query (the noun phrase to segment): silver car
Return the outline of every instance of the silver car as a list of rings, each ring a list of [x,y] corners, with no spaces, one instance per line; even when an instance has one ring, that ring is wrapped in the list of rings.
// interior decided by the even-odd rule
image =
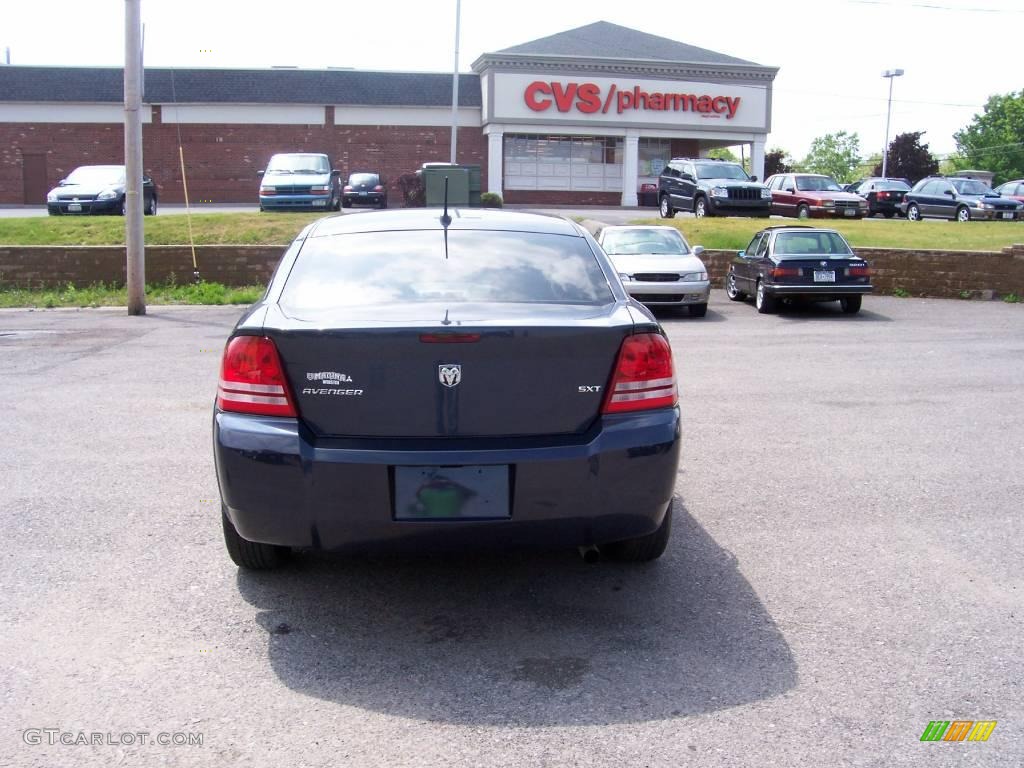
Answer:
[[[613,262],[627,292],[635,299],[648,306],[669,306],[688,309],[690,316],[702,317],[706,314],[710,292],[710,284],[706,267],[699,256],[705,249],[701,246],[691,247],[676,228],[667,226],[608,226],[599,233],[598,241]]]

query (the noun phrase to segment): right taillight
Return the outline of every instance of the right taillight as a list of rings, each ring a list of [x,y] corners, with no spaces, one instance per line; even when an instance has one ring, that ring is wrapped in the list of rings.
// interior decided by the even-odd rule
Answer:
[[[221,410],[262,415],[296,417],[296,412],[276,347],[270,338],[255,336],[239,336],[230,340],[224,352],[218,392],[217,405]]]
[[[848,271],[849,276],[854,277],[870,277],[870,268],[867,266],[856,266],[854,267],[850,267]]]
[[[647,333],[626,337],[621,346],[615,368],[602,411],[605,415],[674,406],[678,399],[670,346],[665,338],[659,334]]]

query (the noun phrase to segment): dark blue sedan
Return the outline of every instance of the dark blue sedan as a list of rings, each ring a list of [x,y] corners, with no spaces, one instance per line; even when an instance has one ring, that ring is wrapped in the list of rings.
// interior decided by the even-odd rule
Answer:
[[[670,347],[655,317],[626,294],[606,256],[583,228],[562,218],[498,211],[452,211],[450,224],[438,210],[416,209],[323,219],[307,227],[287,250],[263,298],[242,317],[226,344],[214,416],[214,445],[228,554],[244,568],[276,567],[290,549],[423,551],[525,547],[578,547],[585,556],[641,561],[659,558],[667,545],[680,448],[676,382]]]

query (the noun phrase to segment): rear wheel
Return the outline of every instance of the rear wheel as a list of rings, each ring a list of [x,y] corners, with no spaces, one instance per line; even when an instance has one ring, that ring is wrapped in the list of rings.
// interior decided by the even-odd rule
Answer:
[[[758,281],[755,296],[755,304],[759,313],[764,314],[769,314],[774,312],[776,308],[776,299],[765,291],[763,281]]]
[[[965,222],[970,221],[970,212],[968,208],[964,206],[962,206],[957,209],[956,214],[956,220],[959,222]]]
[[[672,207],[668,195],[662,195],[659,201],[659,212],[661,217],[669,219],[675,217],[675,211]]]
[[[603,555],[609,559],[622,562],[648,562],[658,558],[665,552],[671,533],[672,505],[670,504],[658,529],[653,533],[646,536],[611,543],[600,548]]]
[[[806,219],[810,218],[810,214],[809,207],[805,204],[801,204],[797,206],[796,213],[797,219]]]
[[[745,294],[741,291],[738,288],[734,272],[729,272],[726,278],[726,292],[729,299],[733,301],[743,301],[745,298]]]
[[[239,567],[251,570],[267,570],[275,568],[282,564],[290,549],[286,547],[249,541],[240,536],[226,514],[222,510],[222,523],[226,549],[232,561]]]
[[[862,296],[858,295],[841,297],[840,302],[842,312],[846,314],[855,314],[860,311],[862,303]]]
[[[708,205],[706,198],[702,197],[697,197],[694,203],[694,215],[699,218],[705,217],[711,215],[710,207]]]
[[[907,208],[906,218],[910,221],[921,221],[921,216],[919,208],[916,204],[911,203]]]
[[[703,302],[702,304],[689,305],[689,315],[692,317],[703,317],[707,314],[708,304]]]

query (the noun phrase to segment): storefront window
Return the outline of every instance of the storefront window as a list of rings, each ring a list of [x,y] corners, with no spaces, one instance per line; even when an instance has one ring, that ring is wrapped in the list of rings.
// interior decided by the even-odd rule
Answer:
[[[614,137],[538,136],[506,134],[504,142],[504,188],[514,190],[622,191],[622,171],[623,139]]]
[[[638,176],[642,178],[650,178],[657,179],[671,158],[671,143],[670,139],[640,138],[638,144]]]

